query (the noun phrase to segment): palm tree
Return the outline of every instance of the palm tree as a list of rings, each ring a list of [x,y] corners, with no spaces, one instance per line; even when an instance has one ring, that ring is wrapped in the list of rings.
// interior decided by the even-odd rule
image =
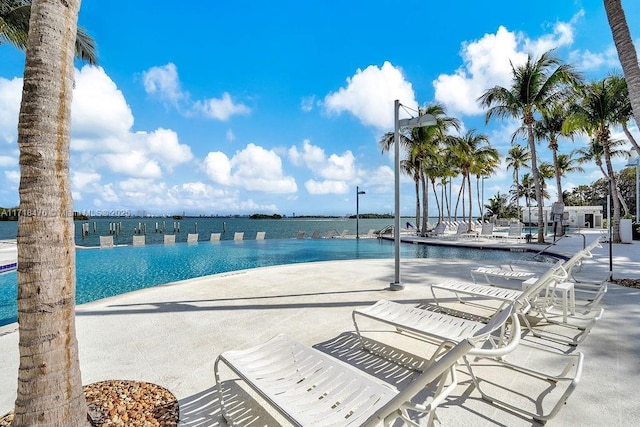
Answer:
[[[576,158],[577,152],[574,150],[567,154],[559,154],[557,157],[557,164],[556,166],[561,178],[571,173],[584,173],[585,171],[581,165],[577,157]],[[559,191],[562,191],[560,184]]]
[[[436,119],[436,125],[402,130],[400,134],[400,143],[408,154],[408,159],[417,165],[419,172],[419,180],[421,184],[422,194],[422,225],[416,224],[423,232],[427,229],[428,213],[428,179],[425,172],[425,164],[432,156],[437,156],[439,147],[447,138],[446,134],[447,130],[451,128],[459,129],[460,123],[458,119],[446,116],[444,108],[442,104],[433,103],[423,108],[419,108],[418,115],[430,114]],[[387,133],[381,139],[379,143],[383,151],[388,151],[394,142],[394,133]]]
[[[420,172],[419,165],[409,159],[405,159],[400,162],[401,169],[408,175],[413,177],[414,182],[415,186],[416,200],[416,204],[415,221],[416,227],[420,227],[420,210],[421,206],[420,201]]]
[[[612,242],[620,243],[619,227],[620,211],[620,205],[616,179],[611,161],[610,133],[610,126],[618,122],[623,98],[622,94],[625,89],[618,79],[612,79],[608,77],[600,81],[581,86],[579,90],[580,97],[575,104],[571,105],[570,115],[565,123],[565,129],[569,131],[573,130],[583,132],[601,144],[612,196],[613,212]]]
[[[469,205],[468,217],[468,232],[470,232],[472,227],[472,206],[471,175],[482,173],[486,168],[485,162],[494,165],[498,163],[499,157],[498,151],[494,148],[490,146],[488,136],[484,134],[477,134],[475,129],[471,129],[462,136],[452,138],[452,142],[451,149],[460,162],[462,177],[462,187],[467,185]]]
[[[563,126],[567,116],[567,112],[563,105],[556,104],[543,111],[540,120],[535,123],[534,130],[535,135],[538,140],[547,140],[549,148],[552,154],[552,161],[556,183],[557,193],[557,202],[564,203],[562,196],[561,174],[558,163],[558,150],[559,148],[558,139],[562,132]]]
[[[614,41],[627,83],[628,87],[630,101],[636,123],[640,123],[640,68],[638,61],[637,53],[633,43],[627,23],[624,11],[621,4],[621,0],[604,0],[604,5]]]
[[[421,206],[420,199],[420,166],[410,159],[404,159],[400,161],[401,169],[403,171],[412,177],[415,183],[416,201],[416,227],[420,227],[420,210]],[[394,143],[394,132],[386,132],[381,138],[378,143],[383,153],[390,151]],[[399,141],[401,146],[401,150],[406,152],[413,142],[410,138],[412,134],[404,132],[401,132]]]
[[[618,124],[620,124],[624,131],[625,135],[636,151],[640,156],[640,146],[631,133],[628,127],[628,122],[633,118],[633,112],[630,101],[627,83],[623,77],[614,74],[610,76],[610,78],[617,81],[617,84],[621,85],[622,89],[621,88],[623,98],[620,100],[621,104],[618,111]]]
[[[508,204],[506,195],[501,195],[499,191],[497,194],[492,197],[488,198],[488,204],[484,206],[488,209],[487,215],[494,216],[497,218],[502,217],[508,209]]]
[[[0,45],[7,42],[15,46],[22,51],[26,50],[29,25],[29,21],[32,5],[32,0],[0,0]],[[93,65],[97,64],[97,56],[95,42],[82,28],[78,27],[75,39],[75,53],[78,58]]]
[[[538,169],[539,176],[541,180],[541,185],[543,192],[543,199],[549,199],[550,196],[547,190],[547,180],[554,178],[555,174],[555,170],[553,165],[548,162],[540,162]],[[544,200],[542,201],[543,205],[544,205]]]
[[[428,105],[423,109],[419,109],[419,115],[429,114],[433,116],[437,122],[435,126],[413,128],[413,133],[419,136],[415,139],[421,142],[412,147],[412,156],[420,158],[423,166],[422,171],[423,204],[422,225],[421,230],[426,231],[428,219],[428,177],[426,173],[425,165],[430,164],[432,158],[436,158],[436,164],[440,162],[441,151],[446,149],[450,139],[447,133],[451,127],[459,131],[461,124],[457,118],[447,116],[443,105],[438,103],[433,103]]]
[[[519,172],[521,168],[530,168],[529,164],[531,157],[531,153],[526,147],[516,144],[509,149],[505,160],[506,162],[507,169],[513,169],[513,176],[516,189],[520,188],[519,181]],[[515,201],[518,212],[520,212],[519,197],[516,197]]]
[[[574,83],[581,79],[569,64],[564,64],[549,51],[543,54],[539,59],[535,60],[529,55],[524,65],[516,67],[512,64],[513,78],[512,85],[509,89],[497,86],[486,91],[479,99],[482,106],[489,108],[486,114],[485,123],[495,116],[502,118],[513,118],[521,120],[523,125],[527,130],[529,149],[531,153],[531,166],[537,201],[542,199],[542,190],[538,173],[534,128],[536,121],[536,114],[540,114],[547,106],[552,105],[565,98],[564,85]],[[539,225],[538,230],[538,243],[544,243],[544,224],[542,204],[539,203],[538,208]]]
[[[33,4],[27,46],[23,88],[18,127],[21,176],[19,190],[21,211],[35,213],[30,216],[19,216],[17,239],[18,257],[18,311],[20,360],[14,426],[72,425],[87,425],[87,407],[82,387],[75,327],[75,257],[73,209],[69,175],[69,155],[72,95],[73,90],[75,39],[80,0],[52,1],[34,0]]]
[[[480,181],[496,173],[499,166],[499,154],[496,149],[492,154],[487,153],[480,156],[475,163],[471,172],[476,175],[476,191],[481,220],[484,220],[483,203],[484,203],[483,194],[481,198],[480,189]]]
[[[597,165],[605,179],[609,182],[609,176],[605,169],[604,170],[602,159],[604,155],[604,149],[601,143],[595,139],[592,138],[588,146],[582,148],[575,151],[577,156],[576,160],[580,165],[592,161]],[[620,139],[616,140],[609,140],[608,143],[610,157],[627,157],[629,153],[624,147],[627,141]],[[628,207],[624,199],[621,194],[617,194],[626,216],[628,212]]]

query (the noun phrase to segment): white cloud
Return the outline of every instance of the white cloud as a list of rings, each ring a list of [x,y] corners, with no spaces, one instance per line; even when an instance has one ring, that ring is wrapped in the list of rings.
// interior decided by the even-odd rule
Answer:
[[[363,70],[358,69],[354,76],[347,78],[347,86],[327,95],[324,100],[324,107],[328,113],[339,114],[346,111],[358,118],[364,125],[377,127],[377,129],[386,130],[393,128],[394,112],[394,100],[399,99],[401,103],[412,109],[417,109],[417,104],[412,86],[405,78],[401,70],[388,62],[384,62],[381,68],[372,65]]]
[[[501,25],[495,34],[486,34],[478,40],[463,43],[461,55],[463,60],[463,65],[452,74],[441,74],[433,83],[435,91],[435,99],[444,104],[449,114],[458,114],[475,115],[483,112],[476,101],[486,90],[497,85],[507,87],[511,84],[512,72],[511,64],[517,66],[525,62],[528,54],[536,58],[548,50],[562,46],[567,46],[573,44],[573,23],[583,15],[581,11],[571,19],[571,23],[559,22],[554,25],[551,34],[546,34],[536,39],[530,39],[519,33],[510,31]]]
[[[157,96],[160,99],[169,101],[174,107],[183,114],[188,116],[194,113],[202,114],[206,117],[222,121],[227,121],[231,117],[235,115],[245,115],[250,114],[251,109],[245,105],[234,101],[228,92],[224,92],[221,98],[211,98],[200,101],[192,101],[188,92],[182,89],[176,65],[172,63],[168,63],[165,65],[152,67],[147,70],[142,72],[142,78],[145,91],[149,94]]]
[[[575,23],[576,18],[584,14],[580,13],[574,17],[570,23],[559,22],[554,25],[552,34],[546,34],[534,40],[525,39],[524,46],[524,51],[532,54],[532,56],[537,57],[550,50],[558,47],[571,45],[574,41],[573,32],[573,23]]]
[[[17,127],[23,79],[18,77],[8,80],[0,77],[0,111],[2,112],[0,115],[0,143],[13,143],[17,141]]]
[[[463,44],[462,55],[464,66],[460,68],[453,74],[442,74],[434,81],[435,95],[436,100],[444,104],[448,114],[480,114],[482,110],[476,101],[485,90],[496,85],[508,86],[511,80],[512,71],[509,59],[515,64],[523,63],[526,59],[526,53],[516,51],[518,43],[516,34],[501,26],[495,34],[486,34],[481,40]]]
[[[99,183],[101,179],[101,175],[95,172],[91,172],[71,171],[71,184],[74,191],[80,191],[89,186]]]
[[[343,181],[331,180],[317,181],[312,179],[305,182],[305,187],[309,193],[314,195],[329,194],[345,194],[349,192],[349,186]]]
[[[149,134],[142,134],[146,137],[144,142],[151,156],[156,158],[170,169],[174,166],[180,164],[185,163],[193,159],[193,155],[189,146],[179,143],[178,136],[174,131],[167,129],[160,128]]]
[[[579,70],[589,71],[599,69],[612,69],[621,68],[618,56],[615,47],[612,45],[602,53],[594,53],[589,50],[579,51],[572,51],[569,56],[569,61],[575,64]]]
[[[288,152],[290,161],[297,166],[305,166],[318,176],[326,179],[347,181],[356,178],[356,171],[355,158],[350,150],[345,151],[342,155],[331,154],[328,158],[322,148],[311,144],[309,140],[304,140],[301,152],[296,146],[291,146]]]
[[[380,166],[375,169],[367,171],[366,172],[363,177],[367,185],[374,188],[373,192],[388,192],[392,188],[394,181],[394,172],[392,168],[388,166]]]
[[[132,132],[133,115],[122,93],[102,68],[86,66],[76,72],[76,80],[72,113],[72,139],[71,146],[72,152],[80,153],[80,160],[77,164],[78,156],[72,157],[72,168],[78,164],[83,168],[91,167],[95,169],[107,167],[110,171],[130,177],[157,178],[163,175],[163,170],[172,171],[175,166],[191,161],[193,157],[190,146],[179,143],[178,135],[172,130],[161,128],[149,132],[145,131]]]
[[[75,70],[75,85],[72,106],[72,141],[76,138],[80,140],[89,141],[108,135],[116,139],[126,136],[132,126],[134,121],[132,113],[122,93],[101,67],[84,66],[81,70]],[[88,141],[86,148],[92,147]],[[71,148],[76,148],[73,143]]]
[[[204,169],[211,180],[219,184],[239,187],[251,191],[258,191],[270,193],[292,193],[297,191],[297,186],[293,177],[284,176],[281,158],[273,151],[250,143],[242,150],[236,152],[230,160],[223,152],[209,152],[204,161]]]
[[[309,112],[313,110],[315,102],[315,95],[310,96],[302,98],[301,101],[301,108],[303,112]]]
[[[20,180],[20,173],[19,171],[7,170],[8,171],[4,171],[5,179],[10,182],[18,184]]]
[[[194,109],[201,112],[207,117],[222,121],[227,121],[232,115],[248,115],[251,111],[251,109],[242,103],[235,103],[232,99],[229,93],[225,92],[220,99],[213,98],[202,101],[199,101],[194,104]]]
[[[150,178],[158,178],[162,176],[161,169],[157,161],[148,159],[143,151],[134,150],[128,153],[103,154],[101,157],[107,164],[111,171],[133,177]]]
[[[222,185],[231,185],[231,164],[228,157],[223,152],[209,152],[204,160],[205,172],[210,179],[215,182]]]
[[[234,133],[232,129],[228,129],[225,135],[227,141],[231,142],[235,141],[236,138]]]
[[[169,100],[173,104],[177,105],[179,101],[187,96],[182,91],[178,76],[177,67],[172,62],[165,65],[153,67],[142,73],[143,82],[145,90],[148,94],[156,95],[163,99]]]
[[[17,166],[18,162],[16,158],[9,156],[0,155],[0,166]]]

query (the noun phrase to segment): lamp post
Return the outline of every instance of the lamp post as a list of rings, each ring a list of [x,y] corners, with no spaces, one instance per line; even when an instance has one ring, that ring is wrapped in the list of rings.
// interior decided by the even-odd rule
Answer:
[[[636,191],[636,222],[640,224],[640,175],[639,177],[640,158],[637,152],[633,151],[629,159],[628,164],[624,167],[635,167],[636,175],[635,183]]]
[[[359,195],[363,195],[367,193],[364,191],[360,191],[358,185],[356,188],[356,239],[359,239]]]
[[[436,119],[431,115],[424,115],[412,118],[404,119],[399,119],[399,109],[401,104],[399,100],[395,100],[394,105],[394,167],[395,171],[394,178],[395,210],[394,227],[394,236],[395,270],[394,281],[390,285],[390,290],[402,290],[405,286],[401,283],[400,276],[400,146],[400,137],[399,135],[400,127],[406,127],[410,128],[436,125]]]

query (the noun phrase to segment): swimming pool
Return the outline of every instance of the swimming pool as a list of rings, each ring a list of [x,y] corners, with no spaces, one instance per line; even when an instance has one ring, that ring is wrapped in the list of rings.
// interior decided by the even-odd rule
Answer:
[[[110,249],[77,249],[76,254],[76,272],[77,280],[76,303],[80,304],[136,290],[201,276],[258,267],[320,261],[360,259],[394,258],[394,241],[371,239],[273,239],[264,241],[248,240],[239,242],[227,241],[216,243],[201,242],[197,244],[154,245],[118,247]],[[497,250],[481,250],[472,248],[403,244],[401,250],[401,258],[435,258],[454,259],[459,258],[499,263],[517,259],[532,259],[533,253],[519,253]],[[0,326],[16,321],[17,276],[16,271],[0,275]]]

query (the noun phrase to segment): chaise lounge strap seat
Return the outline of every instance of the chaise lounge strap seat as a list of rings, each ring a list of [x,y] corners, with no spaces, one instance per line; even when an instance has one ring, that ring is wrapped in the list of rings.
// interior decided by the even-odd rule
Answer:
[[[536,276],[535,272],[517,271],[495,267],[478,267],[470,271],[474,283],[477,283],[477,276],[483,276],[487,284],[493,284],[490,279],[490,277],[500,278],[506,280],[519,280],[523,281]]]
[[[441,312],[406,305],[386,300],[381,300],[370,306],[356,309],[352,312],[354,324],[359,336],[361,337],[356,318],[361,316],[383,322],[405,331],[428,338],[455,344],[468,337],[485,327],[486,323],[457,317]]]
[[[437,406],[444,401],[449,390],[456,385],[455,381],[445,389],[442,385],[449,376],[454,378],[457,361],[484,342],[496,328],[500,328],[506,320],[507,313],[451,348],[434,360],[424,372],[417,375],[409,385],[399,390],[320,351],[304,345],[285,335],[279,335],[264,343],[245,350],[235,350],[224,352],[215,360],[214,369],[223,418],[233,423],[232,415],[226,406],[218,367],[222,362],[294,426],[333,426],[337,427],[391,425],[398,417],[408,425],[419,426],[417,422],[409,416],[408,410],[428,415],[430,421],[434,417]],[[424,392],[426,386],[437,381],[439,385],[431,397],[419,399],[425,403],[413,403],[412,399],[417,395]]]

